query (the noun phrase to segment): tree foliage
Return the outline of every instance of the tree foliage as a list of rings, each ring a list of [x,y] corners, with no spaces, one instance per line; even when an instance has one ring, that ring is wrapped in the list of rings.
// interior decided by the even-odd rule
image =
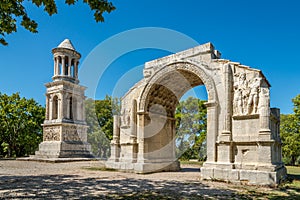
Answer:
[[[22,0],[1,0],[0,7],[0,33],[2,36],[0,39],[0,43],[7,46],[7,42],[5,40],[5,35],[10,34],[17,31],[17,20],[20,20],[20,25],[29,31],[33,33],[37,33],[38,24],[32,19],[29,16],[24,5],[28,1]],[[88,4],[91,10],[94,11],[94,18],[96,22],[103,22],[104,20],[103,14],[106,12],[109,13],[115,9],[114,5],[110,2],[106,0],[83,0],[84,3]],[[38,7],[43,7],[45,12],[49,14],[50,16],[57,13],[57,6],[55,0],[28,0],[33,4]],[[66,4],[70,5],[74,4],[78,2],[78,0],[65,0]]]
[[[113,136],[113,115],[119,113],[120,110],[119,105],[119,100],[110,96],[106,96],[104,100],[96,100],[88,99],[85,101],[86,119],[88,126],[89,126],[88,131],[88,141],[91,145],[93,154],[98,157],[103,158],[107,158],[110,154],[110,141]]]
[[[294,104],[294,114],[282,115],[281,116],[280,133],[282,141],[282,147],[283,159],[286,165],[293,165],[300,164],[300,95],[298,95],[292,100]]]
[[[200,100],[190,96],[187,100],[181,101],[177,107],[175,116],[176,120],[176,132],[177,140],[176,138],[177,151],[177,155],[181,157],[181,159],[195,159],[204,160],[206,156],[206,144],[207,116],[207,110],[205,104],[206,101]]]
[[[5,94],[0,94],[0,144],[2,148],[0,148],[0,154],[9,157],[16,157],[28,155],[34,153],[42,139],[42,129],[41,125],[44,121],[45,111],[44,107],[40,106],[35,100],[31,99],[21,98],[18,92],[10,96]]]
[[[295,115],[299,120],[300,122],[300,94],[298,95],[294,98],[293,97],[292,101],[294,104],[294,111]]]

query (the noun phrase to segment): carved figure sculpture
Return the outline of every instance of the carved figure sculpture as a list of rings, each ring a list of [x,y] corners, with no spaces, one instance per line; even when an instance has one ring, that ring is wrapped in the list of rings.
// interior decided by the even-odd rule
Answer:
[[[130,108],[128,109],[125,108],[125,105],[121,112],[121,117],[122,115],[121,122],[122,126],[130,126],[130,116],[131,110]]]
[[[249,92],[248,83],[246,79],[246,74],[244,73],[234,75],[236,76],[238,80],[234,82],[234,112],[239,115],[241,115],[246,114],[246,110],[247,102],[249,96]]]
[[[257,77],[250,83],[250,92],[247,107],[247,114],[253,114],[257,113],[258,108],[259,96],[261,80],[261,78]]]

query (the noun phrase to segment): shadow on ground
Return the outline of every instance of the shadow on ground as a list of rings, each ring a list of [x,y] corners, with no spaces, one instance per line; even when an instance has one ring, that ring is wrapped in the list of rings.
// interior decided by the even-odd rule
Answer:
[[[200,172],[200,168],[196,168],[190,167],[191,168],[186,167],[185,168],[181,168],[180,171],[181,172]]]
[[[200,182],[190,182],[164,181],[157,181],[145,179],[134,179],[126,178],[114,180],[110,180],[108,177],[98,178],[86,178],[75,175],[48,175],[46,176],[0,176],[0,198],[34,198],[43,199],[47,198],[56,199],[250,199],[264,197],[270,197],[270,199],[279,199],[283,196],[266,196],[267,194],[248,191],[245,193],[240,193],[233,189],[216,189]],[[297,199],[300,197],[287,190],[285,199]]]
[[[198,199],[206,196],[207,198],[212,197],[223,199],[227,199],[224,197],[231,197],[235,194],[229,190],[223,190],[213,189],[201,183],[184,183],[173,181],[156,181],[141,179],[131,179],[127,178],[115,180],[110,180],[106,177],[102,179],[92,178],[84,178],[74,175],[52,175],[48,176],[4,176],[0,177],[0,197],[3,198],[52,198],[59,199],[63,198],[102,199],[181,199],[185,198],[194,199]]]
[[[288,176],[290,179],[300,181],[300,175],[296,174],[298,175],[294,174],[288,174]]]

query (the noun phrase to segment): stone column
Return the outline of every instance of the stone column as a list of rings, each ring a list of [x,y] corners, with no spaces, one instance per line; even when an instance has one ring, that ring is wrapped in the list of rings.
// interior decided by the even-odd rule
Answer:
[[[217,150],[218,156],[218,161],[220,161],[224,163],[229,163],[233,162],[232,141],[232,115],[233,99],[232,95],[233,77],[231,67],[228,63],[224,67],[224,71],[223,75],[224,81],[224,104],[222,105],[225,107],[221,110],[225,113],[223,113],[224,120],[223,121],[223,129],[221,134],[219,135],[218,140],[218,145]]]
[[[53,96],[51,95],[49,95],[49,101],[50,99],[49,106],[49,119],[52,120],[53,118]]]
[[[58,75],[57,71],[58,73],[57,67],[58,63],[57,65],[57,57],[54,57],[54,76],[57,76]]]
[[[76,104],[74,110],[75,108],[76,114],[76,120],[81,120],[82,108],[82,99],[79,97],[77,97],[77,99]]]
[[[114,141],[119,143],[120,135],[120,119],[119,115],[114,115],[113,118],[113,139]]]
[[[83,104],[82,102],[82,110],[81,108],[82,111],[81,116],[83,121],[86,121],[86,116],[84,115],[86,115],[85,111],[85,107],[84,103],[85,97],[83,97],[82,100]]]
[[[130,137],[133,141],[131,142],[136,142],[137,135],[136,131],[137,133],[137,104],[136,100],[132,100],[131,118],[130,125]]]
[[[258,161],[259,165],[258,170],[266,170],[270,165],[272,169],[272,147],[275,143],[275,141],[271,140],[270,119],[270,99],[269,88],[265,86],[262,86],[261,89],[259,97],[260,107],[259,105],[260,113],[260,128],[258,138],[259,139],[258,146]]]
[[[147,114],[143,112],[139,113],[137,113],[138,115],[138,123],[137,127],[138,139],[138,160],[137,162],[143,163],[145,160],[145,155],[144,157],[145,151],[145,126],[147,126],[146,117],[147,119]]]
[[[64,94],[62,93],[61,92],[58,104],[58,119],[63,119],[64,115]]]
[[[270,106],[269,89],[266,87],[262,87],[261,90],[259,97],[260,105],[260,123],[259,138],[265,140],[270,140],[271,138],[270,121]]]
[[[171,124],[172,136],[172,146],[173,148],[172,153],[172,157],[174,160],[177,159],[176,156],[176,120],[174,117],[174,120],[171,120]]]
[[[63,59],[59,56],[56,57],[57,61],[56,59],[57,67],[57,75],[61,75],[61,70],[62,72],[60,61]]]
[[[68,63],[68,76],[71,76],[71,66],[72,60],[69,56]]]
[[[206,103],[207,109],[207,161],[205,162],[209,163],[218,161],[217,160],[216,147],[216,142],[218,130],[218,126],[217,107],[217,102],[208,102]]]
[[[111,142],[111,155],[109,160],[113,162],[119,162],[120,154],[120,117],[118,115],[114,115],[113,118],[113,140]]]
[[[222,139],[229,141],[231,140],[231,135],[232,117],[232,105],[233,107],[232,98],[232,83],[233,85],[232,78],[232,73],[231,66],[228,64],[224,66],[224,95],[225,93],[224,98],[225,106],[223,110],[224,110],[224,121],[222,135],[225,136],[226,136],[226,138],[222,137]]]
[[[75,60],[74,63],[74,76],[77,80],[78,78],[78,69],[79,61]]]
[[[61,56],[62,62],[62,67],[61,65],[62,71],[62,75],[66,75],[65,72],[65,56]]]
[[[49,120],[49,96],[50,95],[46,94],[46,108],[45,119],[48,120]]]
[[[82,116],[81,118],[82,112],[82,101],[80,97],[76,98],[78,99],[76,107],[76,111],[77,115],[76,113],[77,117],[76,120],[82,120]]]
[[[71,118],[70,113],[70,102],[71,104],[70,99],[68,96],[66,103],[67,101],[66,110],[66,115],[69,120]]]

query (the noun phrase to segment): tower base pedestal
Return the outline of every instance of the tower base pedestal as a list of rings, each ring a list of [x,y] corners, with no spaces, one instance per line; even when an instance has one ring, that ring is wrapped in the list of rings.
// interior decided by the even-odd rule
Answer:
[[[90,144],[86,142],[74,141],[43,141],[39,146],[39,151],[36,151],[34,156],[31,156],[36,159],[40,159],[51,158],[49,159],[58,158],[93,158],[93,156],[91,153],[91,148]]]

